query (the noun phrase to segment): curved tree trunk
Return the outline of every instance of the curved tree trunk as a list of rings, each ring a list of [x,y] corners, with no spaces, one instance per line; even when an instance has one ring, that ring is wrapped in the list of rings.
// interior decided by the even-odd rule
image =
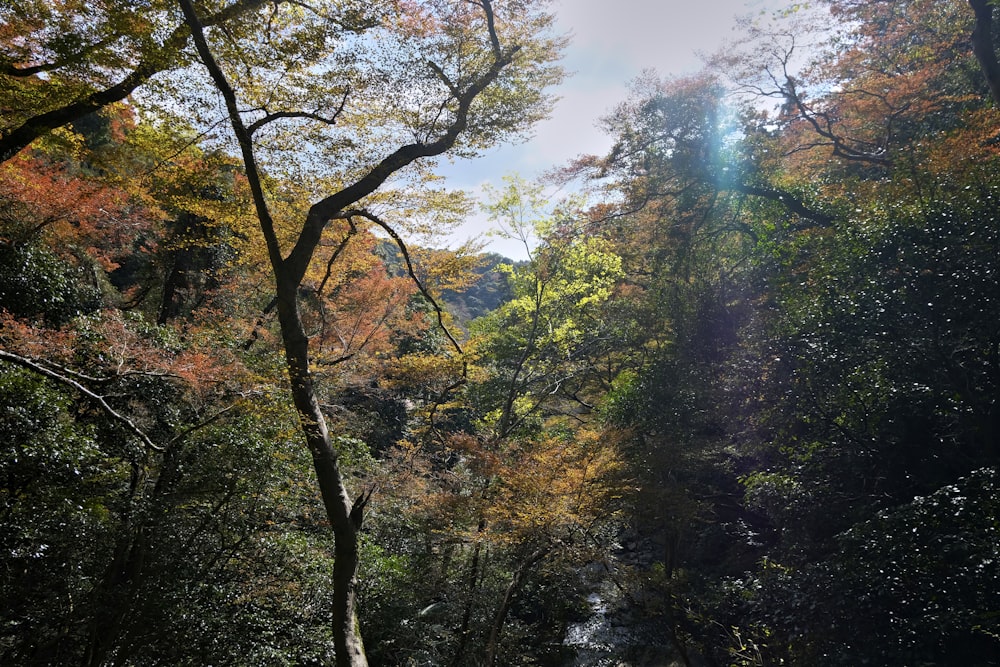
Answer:
[[[358,531],[360,527],[363,502],[355,506],[350,499],[339,466],[339,458],[332,444],[325,420],[320,409],[308,364],[308,340],[298,310],[296,285],[284,280],[279,272],[277,307],[293,399],[313,462],[321,495],[335,538],[333,631],[337,665],[341,667],[365,667],[367,663],[356,614],[355,602],[357,585],[358,551]]]
[[[333,631],[338,667],[367,667],[355,606],[358,560],[358,534],[367,497],[352,503],[344,483],[337,454],[333,446],[317,399],[309,366],[309,341],[298,311],[298,291],[328,223],[334,219],[348,219],[353,215],[364,215],[395,237],[394,232],[369,213],[351,208],[378,189],[397,172],[419,159],[441,155],[452,148],[467,129],[472,106],[482,92],[499,78],[502,71],[513,62],[520,49],[518,45],[502,50],[495,26],[491,0],[477,1],[484,13],[492,46],[493,60],[488,68],[460,89],[449,83],[455,107],[453,120],[433,140],[402,145],[387,155],[356,181],[312,205],[290,250],[283,253],[263,188],[251,130],[243,121],[236,94],[208,46],[204,33],[204,22],[199,19],[192,0],[178,0],[197,50],[212,79],[223,98],[242,156],[250,189],[276,283],[276,303],[293,399],[313,462],[322,498],[335,538]]]

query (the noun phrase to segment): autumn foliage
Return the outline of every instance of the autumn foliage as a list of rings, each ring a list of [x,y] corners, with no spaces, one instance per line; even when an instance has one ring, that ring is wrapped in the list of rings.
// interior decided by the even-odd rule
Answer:
[[[486,193],[479,210],[524,251],[516,261],[441,240],[473,211],[470,196],[441,188],[434,160],[473,153],[524,133],[548,108],[560,45],[544,2],[271,2],[84,3],[66,0],[0,8],[0,521],[0,664],[452,665],[682,664],[687,665],[993,665],[1000,650],[997,465],[1000,455],[1000,191],[994,3],[939,0],[798,3],[752,17],[703,71],[669,79],[647,72],[601,120],[612,149],[553,169],[541,184],[512,175]],[[546,195],[553,182],[575,193],[557,202]]]

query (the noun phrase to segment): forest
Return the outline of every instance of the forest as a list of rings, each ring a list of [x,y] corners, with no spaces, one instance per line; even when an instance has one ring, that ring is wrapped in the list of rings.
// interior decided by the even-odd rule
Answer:
[[[993,0],[819,0],[749,17],[729,44],[689,76],[642,75],[624,100],[594,99],[612,149],[552,167],[539,179],[508,175],[481,202],[443,183],[440,162],[527,139],[558,96],[566,37],[554,28],[558,4],[537,0],[17,0],[0,7],[0,665],[647,667],[1000,666],[1000,33]],[[486,251],[483,242],[448,243],[448,234],[472,214],[484,215],[526,253],[515,261]]]

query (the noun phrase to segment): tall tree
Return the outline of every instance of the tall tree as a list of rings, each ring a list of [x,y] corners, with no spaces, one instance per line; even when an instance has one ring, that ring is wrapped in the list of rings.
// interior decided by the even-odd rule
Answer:
[[[549,63],[557,56],[559,41],[544,37],[552,20],[540,2],[428,2],[379,5],[380,21],[359,38],[318,47],[318,52],[306,63],[286,63],[281,82],[311,77],[315,67],[328,67],[326,95],[336,97],[335,110],[325,115],[302,109],[268,107],[262,81],[246,81],[231,68],[245,64],[227,60],[226,40],[210,45],[202,19],[191,0],[179,0],[199,54],[224,102],[244,163],[275,281],[277,309],[291,389],[335,540],[333,623],[338,665],[365,665],[366,660],[355,609],[359,534],[369,493],[351,500],[317,395],[310,363],[310,341],[301,316],[299,290],[330,220],[365,219],[400,239],[388,223],[365,206],[388,179],[402,175],[418,160],[435,157],[453,149],[477,149],[524,129],[546,106],[541,89],[559,75]],[[296,232],[285,231],[285,221],[275,218],[259,144],[258,130],[283,122],[316,124],[328,134],[315,137],[347,162],[334,176],[339,185],[309,207]],[[295,99],[280,100],[282,84],[275,82],[280,104],[295,104]]]

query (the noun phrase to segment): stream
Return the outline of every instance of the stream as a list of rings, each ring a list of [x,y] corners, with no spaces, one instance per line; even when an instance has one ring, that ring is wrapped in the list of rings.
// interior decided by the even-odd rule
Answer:
[[[649,623],[641,617],[641,612],[628,604],[608,575],[596,580],[595,574],[604,568],[596,565],[584,573],[584,578],[592,582],[596,589],[586,598],[591,612],[585,620],[569,625],[562,645],[572,648],[576,651],[576,658],[564,667],[681,667],[670,647],[661,639],[662,635]]]

